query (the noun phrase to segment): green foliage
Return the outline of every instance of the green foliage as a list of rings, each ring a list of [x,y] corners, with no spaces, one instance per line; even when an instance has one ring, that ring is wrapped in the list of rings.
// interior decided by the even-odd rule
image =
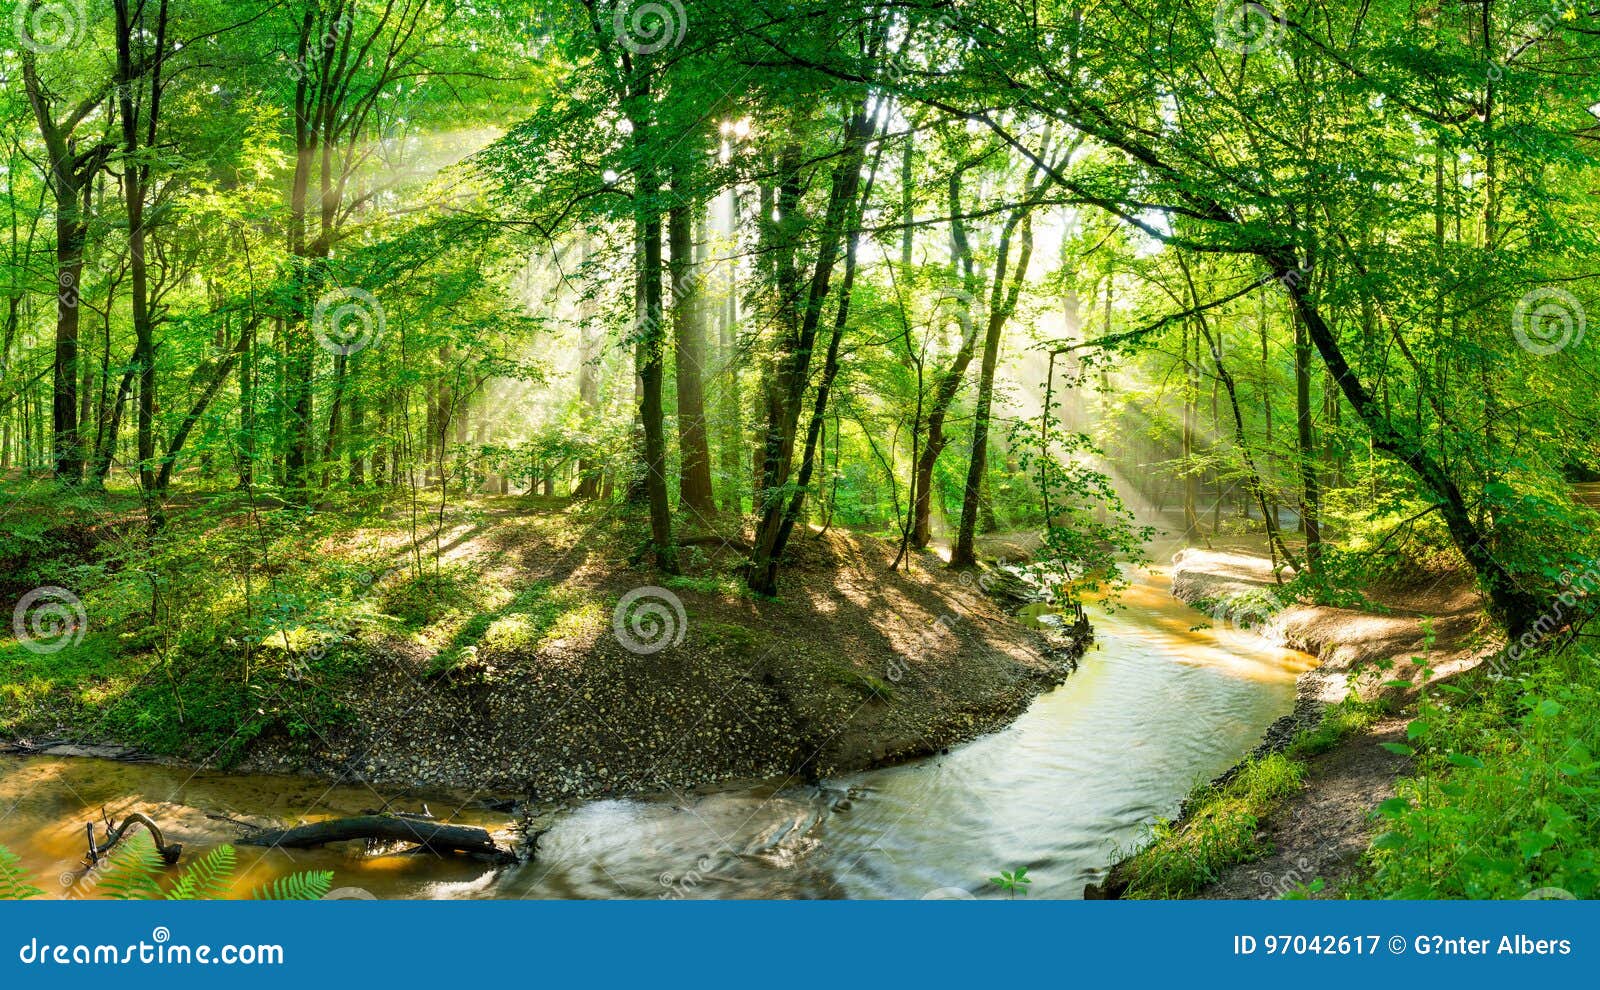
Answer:
[[[230,879],[236,864],[236,856],[232,845],[222,845],[213,849],[200,859],[192,863],[167,890],[166,897],[170,900],[214,900],[224,898],[228,892]]]
[[[1533,670],[1502,678],[1482,673],[1429,687],[1408,730],[1406,743],[1393,745],[1417,761],[1411,776],[1398,783],[1396,796],[1378,807],[1381,830],[1373,841],[1359,895],[1407,898],[1520,898],[1542,888],[1562,889],[1581,899],[1600,894],[1600,818],[1594,810],[1600,787],[1600,692],[1594,680],[1595,654],[1576,649]]]
[[[1032,878],[1027,877],[1027,866],[1020,866],[1012,871],[1003,871],[997,876],[989,878],[989,882],[997,886],[1004,891],[1014,900],[1019,893],[1026,897],[1028,891],[1028,887],[1032,882]]]
[[[27,883],[26,877],[21,868],[20,859],[8,849],[0,846],[0,900],[22,900],[43,895],[42,890]]]
[[[1387,708],[1387,703],[1382,701],[1366,702],[1353,697],[1326,708],[1317,726],[1300,734],[1292,743],[1289,752],[1293,756],[1311,757],[1329,751],[1341,742],[1373,724]]]
[[[166,867],[150,836],[141,831],[112,848],[107,858],[95,867],[96,875],[95,892],[109,898],[119,900],[150,900],[165,897],[158,878],[162,876]]]
[[[303,871],[280,877],[254,890],[251,896],[253,900],[289,901],[294,900],[318,900],[326,896],[331,889],[332,871]]]
[[[83,883],[97,894],[116,900],[228,900],[235,881],[238,854],[230,844],[219,845],[180,871],[166,865],[149,835],[142,831],[117,844],[100,863],[93,867]],[[318,900],[331,890],[332,871],[302,871],[282,876],[254,890],[251,897],[258,900]],[[0,899],[34,896],[41,892],[21,884],[15,856],[0,845]],[[24,891],[18,894],[6,894],[7,889]]]
[[[1011,444],[1024,471],[1033,474],[1046,518],[1043,545],[1035,554],[1034,570],[1066,602],[1082,602],[1086,595],[1122,588],[1126,583],[1119,564],[1146,562],[1145,547],[1154,534],[1152,527],[1139,525],[1118,494],[1108,475],[1091,465],[1101,454],[1087,434],[1069,433],[1048,424],[1041,433],[1035,424],[1018,423],[1013,426]]]

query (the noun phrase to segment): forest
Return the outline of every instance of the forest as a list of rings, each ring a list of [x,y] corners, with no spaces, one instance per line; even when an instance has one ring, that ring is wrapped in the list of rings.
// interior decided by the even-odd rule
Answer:
[[[1600,9],[1538,0],[740,0],[0,0],[0,372],[0,824],[0,896],[321,896],[348,883],[400,897],[1012,896],[1509,898],[1600,892],[1600,674],[1588,625],[1600,579],[1600,358],[1586,332],[1600,239]],[[751,846],[774,816],[810,816],[804,848]],[[368,864],[409,843],[436,854],[400,871],[350,864],[353,840]],[[132,822],[154,838],[95,884]],[[1333,813],[1328,782],[1354,779],[1356,814]],[[1048,755],[1008,749],[1025,726],[1052,740]],[[170,878],[174,834],[204,859]],[[863,868],[851,841],[907,855]],[[648,827],[676,837],[655,853],[627,841]],[[932,759],[965,783],[918,773]],[[975,794],[993,819],[964,818]]]

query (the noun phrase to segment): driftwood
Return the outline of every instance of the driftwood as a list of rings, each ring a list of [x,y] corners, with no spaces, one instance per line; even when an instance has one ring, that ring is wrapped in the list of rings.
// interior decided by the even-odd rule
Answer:
[[[133,812],[126,816],[119,825],[113,827],[109,818],[106,818],[107,835],[103,841],[97,842],[93,823],[86,823],[88,847],[86,862],[92,865],[99,862],[124,836],[133,825],[142,825],[152,837],[157,851],[168,866],[176,864],[182,852],[182,845],[178,843],[167,843],[159,826],[143,813]]]
[[[440,823],[409,816],[378,814],[330,820],[281,830],[263,830],[240,839],[241,844],[290,848],[310,848],[329,843],[356,840],[378,840],[414,843],[433,853],[457,852],[486,857],[499,861],[510,861],[516,859],[512,853],[497,846],[489,832],[481,828]]]

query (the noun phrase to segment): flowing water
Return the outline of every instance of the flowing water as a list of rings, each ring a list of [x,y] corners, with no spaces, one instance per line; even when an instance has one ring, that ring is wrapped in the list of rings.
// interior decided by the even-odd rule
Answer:
[[[1157,817],[1173,815],[1190,787],[1223,771],[1253,747],[1270,723],[1293,708],[1295,676],[1313,660],[1246,634],[1204,628],[1210,619],[1169,597],[1163,572],[1141,572],[1116,611],[1090,610],[1098,639],[1076,673],[1007,728],[931,759],[828,781],[819,787],[739,786],[679,798],[603,800],[557,813],[534,861],[514,868],[426,856],[364,856],[357,852],[239,849],[240,893],[293,869],[332,869],[346,896],[442,898],[565,897],[956,897],[985,892],[987,876],[1027,864],[1034,896],[1075,897]],[[237,835],[233,827],[211,815],[315,820],[376,809],[384,800],[364,785],[332,787],[302,778],[236,775],[89,759],[0,756],[0,843],[15,851],[49,896],[92,896],[93,881],[72,873],[85,849],[84,822],[135,809],[148,813],[187,846],[184,859]],[[493,812],[465,810],[451,818],[500,832],[511,823]],[[460,796],[429,796],[433,813],[455,812]],[[395,806],[416,811],[420,797]]]

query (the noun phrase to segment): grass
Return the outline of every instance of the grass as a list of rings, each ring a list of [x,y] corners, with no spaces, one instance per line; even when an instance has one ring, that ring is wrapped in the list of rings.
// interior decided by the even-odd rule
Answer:
[[[1258,837],[1260,822],[1287,798],[1302,789],[1307,768],[1305,758],[1330,750],[1342,740],[1371,724],[1380,715],[1380,705],[1350,699],[1326,709],[1317,727],[1301,734],[1284,752],[1246,760],[1235,775],[1222,786],[1202,785],[1192,792],[1185,804],[1187,815],[1180,821],[1159,821],[1152,826],[1146,844],[1119,867],[1130,880],[1126,897],[1164,899],[1191,896],[1218,878],[1226,867],[1259,859],[1273,850]]]
[[[1132,898],[1176,898],[1190,895],[1217,878],[1224,867],[1256,859],[1270,851],[1256,838],[1259,820],[1283,798],[1301,789],[1305,764],[1280,753],[1245,762],[1239,772],[1222,787],[1202,786],[1189,797],[1190,814],[1181,823],[1160,820],[1151,829],[1151,842],[1123,865],[1131,881],[1125,896]]]

